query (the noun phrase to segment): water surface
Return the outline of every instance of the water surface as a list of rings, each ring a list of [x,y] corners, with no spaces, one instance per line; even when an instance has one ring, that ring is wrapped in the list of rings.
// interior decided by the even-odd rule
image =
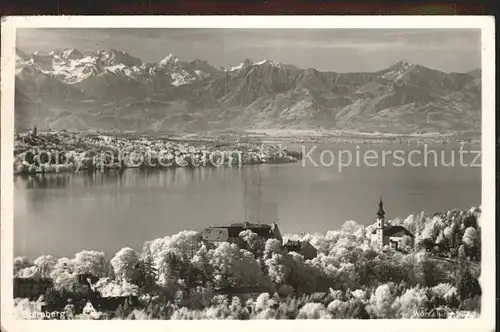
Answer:
[[[277,221],[282,233],[321,232],[339,228],[344,221],[351,220],[364,224],[371,224],[375,220],[379,195],[383,196],[388,219],[407,216],[421,211],[438,212],[453,208],[465,208],[480,204],[481,192],[481,168],[459,165],[458,146],[440,145],[429,147],[438,152],[438,159],[443,150],[446,164],[450,162],[452,150],[455,154],[455,166],[434,165],[433,156],[428,157],[428,165],[416,167],[410,165],[394,166],[392,158],[386,158],[386,166],[381,166],[381,152],[401,150],[407,153],[414,149],[424,150],[422,145],[361,145],[358,150],[355,145],[324,144],[314,151],[312,159],[319,164],[321,152],[327,149],[338,155],[338,150],[349,150],[355,159],[356,150],[363,156],[367,149],[373,149],[380,157],[366,166],[362,161],[357,167],[354,159],[352,165],[339,171],[337,161],[330,166],[315,166],[308,160],[291,164],[259,165],[252,166],[190,169],[184,168],[143,171],[134,169],[91,174],[73,173],[20,177],[15,177],[14,194],[14,254],[35,258],[43,254],[70,256],[83,249],[103,250],[110,256],[126,245],[140,250],[145,241],[173,234],[186,229],[200,230],[207,226],[245,220],[267,222]],[[470,164],[474,155],[464,154],[464,164]],[[330,163],[328,156],[324,153],[324,161]],[[413,162],[423,160],[414,155]],[[306,152],[312,147],[307,145]]]

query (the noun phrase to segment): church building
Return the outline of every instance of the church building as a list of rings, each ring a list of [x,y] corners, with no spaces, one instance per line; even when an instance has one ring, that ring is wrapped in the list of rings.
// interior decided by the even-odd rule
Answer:
[[[376,228],[374,232],[376,235],[376,242],[380,250],[387,246],[392,249],[396,250],[400,250],[403,238],[407,237],[408,243],[412,247],[414,243],[414,235],[409,231],[405,227],[397,225],[385,225],[385,212],[383,206],[382,197],[380,197],[379,208],[377,213],[377,217]]]

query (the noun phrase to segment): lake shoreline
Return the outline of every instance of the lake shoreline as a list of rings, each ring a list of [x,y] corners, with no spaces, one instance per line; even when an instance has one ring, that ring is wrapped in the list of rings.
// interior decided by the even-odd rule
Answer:
[[[455,143],[429,136],[423,137],[398,136],[390,137],[361,137],[357,136],[331,137],[270,137],[236,137],[232,136],[224,137],[217,136],[207,137],[191,135],[185,137],[136,135],[132,133],[108,134],[80,133],[71,133],[63,130],[15,135],[14,146],[14,175],[27,174],[48,174],[72,172],[90,172],[114,170],[121,171],[128,168],[161,169],[184,167],[192,168],[205,167],[219,167],[223,166],[236,167],[244,165],[294,163],[303,159],[304,146],[313,144],[344,144],[358,147],[387,144],[392,145],[434,145],[451,146]],[[302,144],[301,151],[287,150],[286,144],[293,145]],[[460,141],[460,144],[476,145],[476,140]]]
[[[230,143],[217,141],[199,142],[180,141],[173,139],[118,136],[114,135],[92,135],[69,133],[64,131],[52,132],[16,134],[14,146],[14,175],[89,171],[90,172],[109,170],[123,170],[129,168],[143,168],[148,169],[186,167],[194,168],[203,167],[239,166],[243,165],[289,163],[297,162],[302,157],[300,152],[290,151],[277,145],[258,142],[234,142]]]

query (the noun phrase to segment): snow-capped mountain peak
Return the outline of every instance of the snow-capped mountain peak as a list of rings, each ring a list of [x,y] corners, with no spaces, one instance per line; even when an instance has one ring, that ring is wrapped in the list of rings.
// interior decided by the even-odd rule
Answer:
[[[270,65],[273,67],[280,67],[281,63],[277,61],[271,60],[264,60],[257,62],[253,62],[249,59],[245,59],[244,62],[243,62],[236,66],[229,67],[224,69],[224,71],[235,71],[252,66],[260,66],[266,64]]]
[[[264,60],[259,62],[254,63],[254,65],[261,65],[266,63],[270,63],[270,61],[268,60]]]
[[[262,65],[266,64],[270,65],[274,67],[280,67],[281,65],[281,63],[277,61],[273,60],[264,60],[254,63],[254,65]]]
[[[387,79],[397,81],[403,78],[403,76],[413,68],[417,66],[404,60],[401,60],[387,69],[382,71],[381,73],[381,77]]]
[[[409,69],[414,66],[413,64],[405,60],[402,60],[389,67],[390,70],[401,71],[399,72],[405,71]]]
[[[411,63],[405,60],[401,60],[395,64],[396,66],[407,67],[411,65]]]
[[[169,65],[179,63],[179,59],[174,55],[171,53],[168,55],[159,62],[159,66],[161,67],[165,67]]]
[[[225,68],[225,71],[236,71],[241,69],[245,66],[244,65],[243,63],[238,64],[240,65],[229,67],[230,68]]]
[[[106,52],[100,52],[100,58],[104,63],[106,65],[114,65],[123,64],[128,67],[139,66],[143,63],[141,60],[123,51],[115,49],[111,49],[110,51]]]
[[[61,56],[65,59],[81,59],[83,56],[83,54],[79,51],[73,48],[67,48],[69,49],[65,49],[61,54]],[[54,54],[53,54],[51,55],[56,55]]]

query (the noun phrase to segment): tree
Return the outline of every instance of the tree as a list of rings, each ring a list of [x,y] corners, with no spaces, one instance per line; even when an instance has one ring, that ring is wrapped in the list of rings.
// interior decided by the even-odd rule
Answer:
[[[397,311],[397,315],[402,318],[411,318],[415,317],[415,313],[420,310],[425,308],[428,301],[429,300],[426,294],[426,289],[418,287],[408,289],[399,297],[394,301],[393,308]]]
[[[290,272],[290,268],[286,265],[286,261],[284,256],[280,254],[274,253],[271,258],[265,260],[265,265],[267,268],[267,273],[273,283],[280,285],[285,283],[287,279]]]
[[[241,232],[240,232],[239,236],[246,244],[247,249],[255,255],[255,257],[259,257],[263,253],[265,245],[265,240],[258,235],[259,234],[254,233],[250,230],[246,230]]]
[[[473,298],[473,297],[481,295],[481,288],[477,279],[473,277],[468,267],[464,266],[462,270],[456,287],[461,301],[463,301],[468,298]]]
[[[364,226],[359,224],[352,220],[348,220],[350,221],[345,221],[343,225],[341,227],[341,231],[347,234],[348,235],[354,235],[355,232],[361,229],[363,229]]]
[[[108,278],[102,278],[97,282],[95,288],[103,295],[101,296],[110,297],[135,296],[139,295],[139,290],[138,286],[126,281],[122,281],[112,280]]]
[[[472,214],[473,215],[468,215],[464,220],[464,224],[465,228],[469,228],[470,227],[475,228],[479,227],[478,226],[477,218]]]
[[[346,316],[340,318],[359,319],[370,319],[370,316],[366,309],[366,305],[360,300],[358,299],[354,299],[348,302],[348,306],[346,312]]]
[[[139,286],[140,291],[143,293],[151,293],[156,287],[156,270],[151,260],[146,258],[139,260],[138,267],[134,270],[138,273],[132,277],[131,282]]]
[[[469,247],[473,247],[475,243],[477,235],[476,233],[476,229],[473,227],[469,227],[465,229],[465,230],[462,241],[465,245]]]
[[[21,256],[19,257],[15,257],[14,260],[14,265],[13,269],[14,275],[18,274],[19,271],[25,268],[32,266],[33,264],[27,257]]]
[[[132,281],[138,272],[139,264],[139,255],[134,249],[126,247],[117,252],[110,262],[113,268],[116,278],[127,281]]]
[[[50,255],[43,255],[34,260],[34,264],[36,268],[36,274],[42,278],[49,278],[52,271],[57,262],[56,258]]]
[[[46,290],[46,291],[44,295],[44,300],[50,311],[51,310],[62,310],[66,304],[66,301],[68,297],[68,293],[64,290],[58,290],[52,287],[51,287]]]
[[[205,285],[210,281],[212,281],[213,273],[213,269],[210,264],[210,260],[211,254],[206,246],[207,245],[202,245],[195,255],[193,257],[190,262],[193,268],[198,271],[199,277],[200,282]]]
[[[192,231],[183,231],[173,236],[155,240],[146,244],[143,250],[143,255],[149,256],[154,264],[158,272],[159,281],[164,284],[169,278],[174,276],[173,273],[178,277],[180,272],[175,269],[182,268],[186,269],[190,261],[196,254],[202,245],[201,237],[198,232]]]
[[[403,250],[410,251],[413,247],[413,238],[407,235],[404,235],[402,238],[401,242],[401,246]]]
[[[319,303],[306,303],[299,311],[298,316],[297,314],[297,319],[326,319],[331,318],[331,316],[323,304]]]
[[[214,272],[215,284],[219,287],[242,287],[265,286],[269,286],[269,279],[266,278],[263,273],[259,263],[255,258],[253,254],[246,250],[237,248],[239,247],[235,244],[231,244],[224,242],[215,249],[210,259],[210,264]]]
[[[379,286],[371,296],[368,303],[367,309],[371,316],[374,316],[380,318],[392,318],[394,314],[392,304],[394,301],[394,296],[392,292],[393,283],[389,283]]]
[[[60,258],[54,266],[50,274],[54,284],[54,288],[57,290],[75,291],[81,287],[77,274],[75,272],[75,263],[73,260],[66,258]]]
[[[457,254],[459,259],[465,259],[467,257],[465,247],[462,243],[462,246],[461,244],[458,250],[458,254]]]
[[[318,282],[320,278],[325,276],[320,267],[314,265],[306,264],[302,255],[293,252],[286,254],[286,264],[289,269],[288,278],[287,276],[286,284],[292,286],[296,290],[297,294],[310,293],[317,291],[318,288],[323,285]]]
[[[75,273],[78,274],[89,274],[96,277],[106,277],[110,276],[112,272],[112,268],[110,263],[105,257],[105,252],[91,251],[84,250],[76,254],[74,259]]]
[[[275,253],[278,254],[282,253],[282,244],[280,240],[272,238],[274,239],[268,239],[265,244],[264,249],[264,258],[271,258]]]
[[[444,262],[437,261],[432,258],[428,254],[424,256],[417,260],[415,274],[418,279],[418,283],[423,286],[432,287],[437,285],[443,282],[447,279],[447,274],[445,268],[447,264]]]
[[[429,251],[433,248],[435,244],[433,240],[429,238],[425,238],[418,243],[418,247],[419,249],[423,249]]]

